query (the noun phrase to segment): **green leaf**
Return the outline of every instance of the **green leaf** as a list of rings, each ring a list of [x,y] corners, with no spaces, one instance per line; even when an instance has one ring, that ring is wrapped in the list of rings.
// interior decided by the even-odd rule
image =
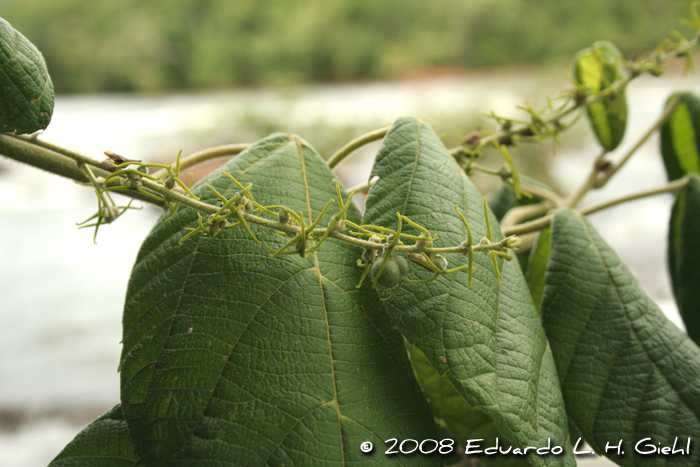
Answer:
[[[51,120],[54,104],[54,89],[43,57],[33,44],[15,29],[4,19],[0,18],[0,132],[32,133],[46,128]]]
[[[669,181],[679,179],[690,173],[700,173],[700,97],[690,92],[672,94],[667,101],[666,106],[677,98],[681,99],[669,118],[660,129],[660,142],[663,159]]]
[[[538,311],[540,310],[543,293],[544,291],[546,267],[549,259],[551,244],[551,233],[550,229],[546,229],[540,232],[534,245],[531,250],[526,275],[528,285],[534,304]]]
[[[480,449],[496,446],[497,441],[502,446],[504,437],[497,429],[492,420],[484,413],[470,406],[454,387],[449,379],[441,377],[420,349],[413,347],[409,352],[415,375],[434,412],[438,418],[438,423],[446,428],[463,448],[467,439],[483,439],[479,444]],[[515,467],[529,465],[527,459],[521,456],[489,455],[476,455],[469,458],[477,458],[484,466]]]
[[[678,447],[685,447],[687,438],[700,439],[700,349],[670,321],[641,289],[628,270],[585,218],[571,210],[555,211],[552,226],[551,257],[547,268],[545,292],[542,304],[542,318],[555,359],[569,416],[591,446],[599,453],[604,454],[606,443],[617,444],[622,438],[624,455],[619,457],[613,449],[606,454],[619,465],[627,466],[664,465],[672,460],[673,465],[697,466],[700,461],[700,452],[695,445],[688,455],[663,456],[643,455],[635,452],[634,445],[645,438],[651,438],[654,445],[671,446],[678,436]]]
[[[484,254],[476,254],[473,290],[469,289],[467,271],[446,275],[426,284],[405,284],[385,305],[390,316],[409,343],[421,349],[440,374],[446,376],[471,406],[478,407],[490,417],[509,442],[519,446],[546,446],[548,438],[567,449],[567,456],[529,457],[532,465],[574,465],[568,440],[567,422],[552,357],[521,271],[516,261],[504,262],[500,260],[502,287],[498,284],[491,259]],[[396,229],[397,211],[439,235],[435,247],[456,246],[468,237],[466,229],[455,212],[455,204],[465,211],[477,243],[486,233],[482,197],[472,183],[463,175],[437,135],[425,124],[414,118],[406,117],[397,120],[387,134],[379,151],[371,176],[379,176],[379,181],[369,190],[363,222]],[[412,264],[408,279],[424,279],[430,277],[430,273]],[[448,255],[449,268],[467,264],[466,255]],[[504,238],[494,220],[494,241]],[[383,295],[390,295],[387,289],[377,289]]]
[[[622,77],[621,63],[623,59],[622,55],[613,43],[605,41],[600,41],[595,43],[589,48],[582,50],[575,56],[572,66],[572,74],[577,82],[581,85],[586,94],[593,95],[608,91],[615,82],[619,81]],[[625,132],[628,112],[626,98],[623,89],[601,100],[591,103],[587,108],[587,114],[595,134],[600,144],[608,151],[614,150],[621,143]]]
[[[678,193],[672,212],[669,229],[668,250],[668,264],[673,290],[680,314],[684,322],[688,335],[695,343],[700,345],[700,176],[692,175],[687,186]]]
[[[110,467],[132,467],[137,464],[138,458],[135,454],[124,417],[120,405],[116,405],[85,428],[67,445],[49,465],[49,467],[87,467],[91,466]]]
[[[121,387],[122,405],[137,452],[149,465],[186,466],[205,461],[211,465],[234,461],[241,466],[286,465],[439,465],[440,458],[421,456],[385,456],[383,441],[392,438],[435,439],[436,433],[430,410],[413,377],[401,337],[392,330],[372,291],[356,290],[362,270],[355,265],[363,250],[329,238],[316,253],[305,259],[293,254],[269,258],[269,251],[256,245],[242,228],[227,229],[215,237],[196,236],[179,245],[186,228],[196,225],[196,213],[183,207],[170,222],[162,218],[144,242],[132,272],[125,305]],[[337,198],[333,175],[318,154],[298,137],[276,134],[257,143],[222,168],[245,184],[252,182],[255,200],[265,205],[283,204],[310,219],[319,215],[328,200]],[[204,185],[210,184],[229,197],[239,189],[219,169],[193,189],[207,204],[219,201]],[[251,225],[258,239],[277,249],[288,240],[271,230]],[[360,443],[371,440],[376,447],[372,455],[361,454]],[[337,211],[337,200],[319,225],[324,226]],[[353,206],[347,218],[359,223],[359,212]]]

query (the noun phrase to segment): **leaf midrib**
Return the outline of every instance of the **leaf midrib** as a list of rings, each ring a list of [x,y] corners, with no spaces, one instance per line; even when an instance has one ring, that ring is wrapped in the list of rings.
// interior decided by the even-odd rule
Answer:
[[[342,432],[342,417],[338,395],[337,384],[335,370],[335,360],[333,356],[333,351],[330,330],[330,326],[326,304],[325,292],[323,288],[323,278],[320,269],[318,254],[318,250],[313,251],[315,269],[319,282],[319,287],[323,309],[326,327],[331,373],[331,377],[333,385],[333,395],[336,409],[338,424],[338,431],[340,447],[340,454],[343,466],[346,465]],[[305,194],[310,226],[313,222],[313,214],[311,206],[310,193],[308,179],[303,147],[300,140],[295,138],[298,153],[300,158],[301,168],[304,184]],[[337,201],[341,203],[342,199]]]

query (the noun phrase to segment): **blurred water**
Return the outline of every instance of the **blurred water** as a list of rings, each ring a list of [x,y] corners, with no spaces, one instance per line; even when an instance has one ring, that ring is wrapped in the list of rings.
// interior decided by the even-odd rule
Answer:
[[[89,217],[96,208],[91,190],[0,158],[0,294],[2,298],[0,336],[0,467],[32,467],[46,465],[87,422],[119,401],[118,363],[121,333],[121,312],[129,273],[139,246],[160,213],[149,207],[131,213],[99,231],[97,246],[92,244],[92,230],[77,230],[74,223]],[[429,81],[301,88],[293,91],[235,91],[226,93],[174,95],[155,97],[111,96],[65,97],[57,99],[54,117],[44,139],[98,158],[106,148],[132,158],[173,157],[181,147],[192,151],[210,144],[249,141],[251,122],[298,128],[378,127],[405,113],[424,117],[439,116],[444,120],[489,109],[508,113],[539,89],[536,77],[505,75],[438,79]],[[622,257],[645,288],[675,322],[680,322],[670,294],[665,267],[665,238],[671,200],[669,195],[631,203],[591,216],[591,220]],[[666,98],[673,89],[700,89],[696,78],[640,79],[630,87],[630,125],[623,150],[657,117]],[[605,189],[586,198],[584,204],[662,184],[665,180],[656,141],[651,141]],[[562,152],[551,162],[555,181],[567,191],[584,178],[597,151],[591,138],[582,145]],[[372,150],[343,164],[341,176],[348,186],[368,179]],[[583,465],[604,465],[595,459]]]

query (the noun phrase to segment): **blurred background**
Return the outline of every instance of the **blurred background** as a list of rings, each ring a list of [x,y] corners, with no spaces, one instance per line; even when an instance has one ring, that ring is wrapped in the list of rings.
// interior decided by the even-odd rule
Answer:
[[[260,2],[249,0],[118,0],[0,0],[0,14],[43,52],[58,95],[53,119],[43,138],[100,160],[105,149],[136,159],[165,162],[213,145],[254,141],[274,131],[298,132],[326,158],[350,139],[409,113],[432,123],[449,148],[474,129],[492,126],[480,113],[492,111],[514,117],[525,115],[516,108],[527,100],[537,108],[568,86],[567,71],[573,54],[597,40],[610,40],[630,59],[654,48],[673,28],[687,33],[679,21],[689,10],[688,0],[580,0],[576,2],[509,0],[450,0],[429,2],[409,0],[279,0]],[[147,206],[101,229],[94,246],[91,232],[74,226],[97,210],[93,191],[0,157],[0,467],[45,466],[82,427],[119,401],[118,365],[123,301],[130,270],[140,245],[160,213]],[[680,324],[665,270],[665,238],[672,196],[665,195],[628,204],[591,216],[591,220],[669,317]],[[520,171],[549,183],[564,195],[582,181],[599,151],[584,118],[564,137],[555,159],[552,144],[522,145],[514,153]],[[628,89],[630,116],[626,138],[616,154],[624,153],[657,118],[669,93],[678,90],[700,91],[697,75],[682,75],[682,63],[673,63],[662,78],[644,77],[633,82]],[[606,188],[588,196],[583,205],[666,183],[656,135]],[[339,167],[338,174],[347,187],[366,181],[378,143],[365,148]],[[496,184],[490,177],[474,178],[484,193]],[[503,160],[493,154],[486,163],[498,168]],[[581,465],[605,465],[603,461],[589,460]]]

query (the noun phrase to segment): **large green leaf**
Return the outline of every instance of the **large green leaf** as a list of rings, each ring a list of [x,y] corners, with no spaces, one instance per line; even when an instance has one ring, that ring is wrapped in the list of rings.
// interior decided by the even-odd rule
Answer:
[[[476,254],[473,290],[468,287],[468,274],[464,272],[443,276],[428,284],[404,284],[401,290],[384,304],[392,319],[410,343],[421,349],[440,374],[447,376],[458,391],[472,407],[477,407],[489,416],[506,438],[517,446],[546,446],[548,438],[567,449],[567,456],[529,457],[533,465],[557,465],[574,464],[568,441],[567,422],[553,360],[521,271],[516,261],[502,262],[502,287],[498,283],[491,260],[482,254]],[[486,233],[482,197],[467,177],[463,175],[441,141],[428,125],[407,116],[396,121],[384,139],[371,174],[380,178],[369,191],[363,223],[393,228],[397,226],[397,211],[439,235],[436,246],[457,246],[467,237],[466,230],[454,209],[456,204],[465,210],[477,243]],[[428,272],[413,265],[408,277],[413,279],[430,277]],[[449,255],[450,267],[467,264],[467,257]],[[503,237],[496,224],[494,230],[495,240]]]
[[[678,447],[685,447],[688,436],[695,442],[700,438],[700,349],[669,320],[642,290],[615,253],[604,241],[585,218],[571,210],[558,210],[553,217],[551,252],[542,307],[543,322],[553,351],[569,416],[591,446],[599,453],[604,454],[606,444],[616,445],[623,439],[624,456],[617,456],[616,450],[608,451],[608,457],[623,466],[660,465],[678,465],[697,466],[700,461],[700,452],[695,445],[689,455],[661,456],[637,454],[634,445],[645,438],[651,438],[653,445],[671,446],[678,436]]]
[[[672,211],[669,230],[668,249],[668,264],[673,289],[679,311],[690,337],[695,343],[700,345],[700,176],[693,175],[684,189],[679,192]]]
[[[122,405],[137,452],[149,465],[325,466],[357,463],[384,465],[438,465],[440,458],[420,456],[384,456],[383,441],[392,438],[434,438],[436,434],[430,410],[415,381],[399,334],[392,331],[372,292],[355,289],[361,270],[355,266],[363,251],[331,238],[308,259],[287,255],[269,258],[269,251],[256,245],[243,229],[227,229],[216,237],[195,237],[178,246],[185,227],[197,224],[194,211],[183,208],[171,221],[160,220],[142,246],[129,283],[124,316],[124,343],[121,372]],[[222,168],[244,183],[253,182],[255,199],[265,205],[282,204],[309,217],[318,216],[328,200],[336,198],[333,174],[314,150],[297,137],[279,134],[260,141]],[[208,204],[218,201],[203,184],[207,182],[230,197],[237,189],[219,169],[193,190]],[[260,240],[277,249],[286,240],[270,230],[251,226]],[[361,454],[360,443],[371,440],[377,447],[373,455]],[[360,214],[353,207],[348,218],[358,223]],[[325,225],[337,209],[337,202],[321,223]]]
[[[482,440],[479,444],[481,449],[496,446],[504,438],[490,418],[482,412],[471,407],[457,391],[448,378],[443,378],[430,363],[424,353],[416,347],[411,347],[409,353],[416,377],[434,412],[440,424],[444,426],[463,448],[468,439],[478,439]],[[526,458],[521,456],[487,455],[483,454],[469,457],[478,459],[480,463],[487,466],[508,467],[517,467],[530,465]]]
[[[576,80],[583,88],[587,94],[595,94],[608,91],[614,83],[622,78],[621,64],[623,59],[622,55],[615,45],[606,41],[600,41],[595,43],[590,47],[579,52],[574,59],[572,65],[572,74]],[[608,151],[614,150],[621,142],[625,134],[628,111],[624,88],[602,99],[587,105],[587,115],[599,143]]]
[[[49,465],[49,467],[87,467],[91,466],[110,467],[132,467],[137,464],[138,458],[135,454],[124,417],[120,405],[117,405],[90,424],[73,439]]]
[[[663,159],[667,174],[668,180],[676,180],[690,173],[700,173],[700,97],[690,92],[672,94],[667,101],[666,106],[677,98],[679,102],[668,119],[660,129],[660,142]]]
[[[51,120],[54,104],[54,91],[52,82],[49,76],[44,58],[32,43],[16,30],[4,19],[0,18],[0,132],[30,133],[46,128]]]

